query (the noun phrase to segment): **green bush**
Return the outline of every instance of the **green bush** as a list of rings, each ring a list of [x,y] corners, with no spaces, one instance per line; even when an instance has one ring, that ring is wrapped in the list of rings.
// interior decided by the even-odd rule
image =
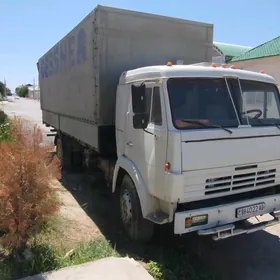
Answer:
[[[8,118],[4,111],[0,110],[0,124],[2,124],[6,122]]]
[[[52,245],[50,244],[36,242],[36,240],[32,243],[26,246],[24,253],[20,253],[21,258],[14,255],[12,255],[0,262],[0,279],[5,280],[18,279],[24,277],[32,276],[37,274],[54,270],[73,265],[77,265],[107,257],[114,256],[119,256],[118,254],[108,241],[102,238],[99,238],[74,248],[65,255]]]
[[[5,141],[9,141],[11,140],[10,129],[10,125],[8,117],[1,109],[0,112],[0,142]]]

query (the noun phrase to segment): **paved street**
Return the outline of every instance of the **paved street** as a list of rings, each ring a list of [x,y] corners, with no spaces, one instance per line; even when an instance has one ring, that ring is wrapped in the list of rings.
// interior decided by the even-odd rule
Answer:
[[[227,240],[221,241],[215,244],[214,248],[202,248],[202,256],[205,261],[206,265],[218,271],[222,274],[222,279],[227,280],[280,280],[280,244],[279,240],[280,232],[280,225],[278,225],[254,234],[241,236]],[[17,100],[13,103],[9,103],[4,106],[4,110],[10,115],[16,114],[33,122],[41,124],[41,113],[40,106],[38,101],[20,99],[22,100]],[[44,128],[44,132],[46,133],[50,129]],[[188,247],[186,243],[186,248]]]
[[[21,117],[33,123],[33,124],[37,124],[41,129],[43,134],[44,140],[45,141],[49,141],[53,139],[51,137],[47,137],[47,133],[50,133],[50,128],[48,128],[44,125],[42,123],[42,112],[40,108],[40,103],[38,100],[26,99],[23,98],[16,100],[13,102],[5,102],[1,104],[0,105],[4,110],[7,115],[12,116],[16,116]]]
[[[36,100],[22,98],[17,100],[17,99],[13,102],[4,102],[3,104],[4,110],[7,114],[11,116],[16,115],[24,118],[40,125],[42,124],[42,115],[40,107],[40,102]]]

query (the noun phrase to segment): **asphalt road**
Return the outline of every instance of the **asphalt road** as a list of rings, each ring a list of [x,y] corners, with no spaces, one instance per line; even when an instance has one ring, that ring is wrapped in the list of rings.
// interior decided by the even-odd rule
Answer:
[[[240,236],[222,241],[216,242],[214,247],[202,248],[202,257],[208,267],[220,273],[224,280],[280,280],[280,244],[279,240],[280,232],[280,225],[276,225],[265,230],[253,234]],[[45,134],[50,130],[42,125],[40,105],[39,101],[20,99],[22,100],[17,100],[13,103],[4,104],[4,111],[9,115],[16,115],[24,118],[32,122],[40,125]]]
[[[42,112],[40,108],[40,103],[38,100],[26,99],[23,98],[16,100],[13,102],[6,102],[0,103],[0,108],[2,107],[7,115],[11,116],[11,117],[15,116],[20,117],[31,122],[32,123],[38,125],[42,131],[43,135],[43,138],[44,142],[51,141],[54,139],[51,137],[47,137],[47,134],[50,133],[50,128],[47,128],[42,122]]]

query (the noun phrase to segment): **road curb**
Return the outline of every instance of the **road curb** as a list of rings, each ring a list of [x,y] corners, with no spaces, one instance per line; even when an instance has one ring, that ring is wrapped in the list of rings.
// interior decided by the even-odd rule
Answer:
[[[154,278],[137,262],[132,258],[125,257],[125,258],[108,257],[108,258],[101,259],[96,261],[87,263],[80,265],[63,268],[59,270],[51,272],[29,277],[23,278],[19,280],[85,280],[147,280],[153,280]]]

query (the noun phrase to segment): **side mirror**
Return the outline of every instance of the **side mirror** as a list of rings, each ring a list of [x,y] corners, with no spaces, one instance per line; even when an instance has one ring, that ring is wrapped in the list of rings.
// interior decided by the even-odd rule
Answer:
[[[133,119],[133,127],[136,129],[143,129],[147,128],[149,120],[149,116],[146,112],[145,114],[134,114]]]
[[[149,112],[146,111],[147,106],[146,103],[146,88],[145,84],[142,84],[139,86],[132,85],[131,91],[132,93],[132,107],[134,115],[133,116],[133,127],[136,129],[143,129],[147,128],[149,119]]]

